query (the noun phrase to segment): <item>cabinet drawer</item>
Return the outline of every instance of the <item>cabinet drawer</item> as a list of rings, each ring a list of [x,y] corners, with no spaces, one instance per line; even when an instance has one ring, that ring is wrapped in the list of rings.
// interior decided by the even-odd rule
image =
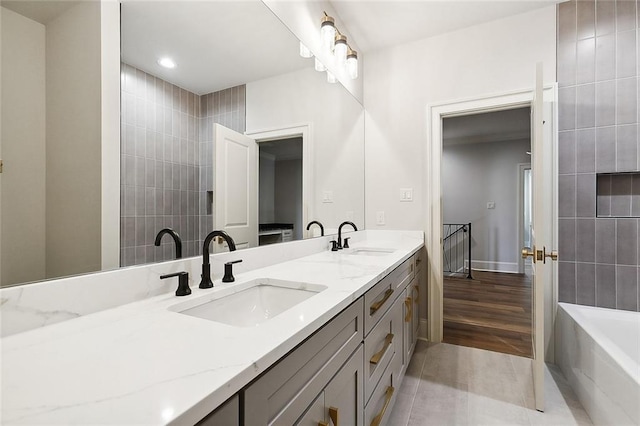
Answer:
[[[387,424],[391,412],[399,391],[400,381],[400,373],[402,361],[402,353],[396,353],[384,373],[365,408],[365,426],[374,426]]]
[[[400,289],[404,288],[414,275],[413,258],[409,258],[365,293],[364,298],[365,335],[367,335],[379,320],[383,317],[385,313],[400,293]]]
[[[402,357],[403,335],[403,298],[397,298],[391,308],[385,314],[365,339],[364,348],[364,362],[365,400],[367,402],[389,363],[396,352]]]
[[[395,269],[390,275],[392,276],[392,279],[395,283],[397,289],[404,289],[415,276],[415,272],[414,257],[412,256]]]
[[[321,392],[333,376],[360,344],[363,338],[362,326],[363,306],[361,299],[351,305],[303,343],[283,358],[244,390],[244,406],[251,408],[245,411],[245,425],[294,424]]]

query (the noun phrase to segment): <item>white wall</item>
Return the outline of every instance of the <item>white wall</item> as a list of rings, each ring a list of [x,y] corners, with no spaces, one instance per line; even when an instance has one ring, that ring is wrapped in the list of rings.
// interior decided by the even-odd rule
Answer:
[[[275,174],[275,222],[280,223],[294,223],[294,228],[293,238],[298,240],[303,238],[303,230],[307,225],[303,224],[302,211],[302,161],[299,159],[295,160],[286,160],[276,161]]]
[[[341,86],[328,84],[321,73],[310,68],[247,84],[246,93],[246,113],[247,133],[295,126],[309,123],[312,129],[313,149],[313,174],[314,178],[313,201],[309,206],[308,220],[320,220],[326,228],[337,228],[342,221],[347,220],[347,212],[353,212],[353,220],[356,225],[364,224],[364,113],[361,105]],[[333,191],[334,203],[322,203],[323,191]]]
[[[47,206],[46,240],[47,254],[47,276],[52,277],[101,270],[101,197],[102,193],[101,156],[101,120],[101,41],[100,2],[81,2],[47,24],[46,58],[47,76],[46,84],[47,102],[47,186],[46,190]]]
[[[2,218],[0,233],[0,242],[2,258],[2,285],[38,280],[45,278],[45,26],[2,7],[1,17],[2,63],[1,79],[2,127],[1,139],[4,170],[1,176]]]
[[[364,72],[364,103],[366,110],[366,228],[376,230],[376,211],[385,211],[386,229],[424,229],[425,199],[427,189],[423,184],[426,171],[424,148],[430,141],[427,135],[427,105],[524,89],[533,88],[536,62],[544,62],[545,82],[555,82],[555,6],[545,8],[446,34],[373,52],[368,52]],[[399,188],[414,188],[414,202],[399,202]]]
[[[507,272],[518,272],[519,237],[518,220],[518,163],[530,163],[530,156],[525,153],[530,150],[530,140],[519,140],[488,143],[479,143],[452,145],[445,145],[443,149],[442,172],[443,222],[457,224],[472,223],[472,264],[474,268],[485,269]],[[495,202],[495,209],[487,209],[487,202]]]

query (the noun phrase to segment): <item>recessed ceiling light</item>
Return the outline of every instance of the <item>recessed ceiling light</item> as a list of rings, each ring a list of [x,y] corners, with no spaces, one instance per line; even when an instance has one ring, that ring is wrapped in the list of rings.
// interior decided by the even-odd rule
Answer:
[[[165,57],[163,58],[162,58],[157,61],[160,66],[171,69],[176,67],[176,63],[171,58]]]

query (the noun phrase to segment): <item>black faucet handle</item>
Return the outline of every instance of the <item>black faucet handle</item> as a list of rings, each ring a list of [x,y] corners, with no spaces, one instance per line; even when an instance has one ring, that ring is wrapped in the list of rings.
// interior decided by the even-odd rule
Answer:
[[[174,277],[179,277],[179,284],[175,294],[178,296],[183,296],[190,295],[191,291],[188,282],[189,273],[185,271],[181,272],[173,273],[160,276],[160,279],[164,279]]]
[[[348,240],[352,237],[348,237],[344,238],[344,241],[343,248],[350,248],[349,245]]]
[[[331,251],[338,251],[339,249],[338,242],[336,240],[332,240],[330,241],[332,245]]]
[[[222,282],[228,283],[229,282],[234,282],[235,280],[234,276],[233,275],[233,264],[239,263],[242,262],[242,259],[238,259],[240,260],[230,261],[225,263],[224,268],[224,275],[222,279]]]

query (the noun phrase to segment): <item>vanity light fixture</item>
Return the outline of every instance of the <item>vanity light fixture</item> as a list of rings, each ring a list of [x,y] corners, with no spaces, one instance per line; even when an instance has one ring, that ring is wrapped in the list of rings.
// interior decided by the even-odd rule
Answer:
[[[334,18],[328,15],[324,11],[324,15],[321,20],[321,45],[324,50],[329,53],[332,53],[334,48],[336,33],[337,31],[335,26],[335,22]]]
[[[309,48],[301,42],[300,41],[300,45],[299,52],[300,56],[304,58],[309,58],[313,57],[313,55]]]
[[[176,67],[178,65],[171,58],[167,57],[163,57],[158,60],[157,63],[161,66],[165,68],[172,69]]]
[[[320,31],[321,41],[321,48],[330,54],[332,59],[337,66],[346,69],[347,75],[352,79],[357,79],[358,75],[358,53],[349,46],[345,35],[341,34],[335,24],[335,19],[324,12],[324,16],[321,19],[321,27]],[[320,72],[327,71],[327,82],[334,84],[337,80],[336,76],[328,71],[326,66],[316,58],[315,61],[315,69]],[[302,54],[302,43],[301,45],[301,56]]]

